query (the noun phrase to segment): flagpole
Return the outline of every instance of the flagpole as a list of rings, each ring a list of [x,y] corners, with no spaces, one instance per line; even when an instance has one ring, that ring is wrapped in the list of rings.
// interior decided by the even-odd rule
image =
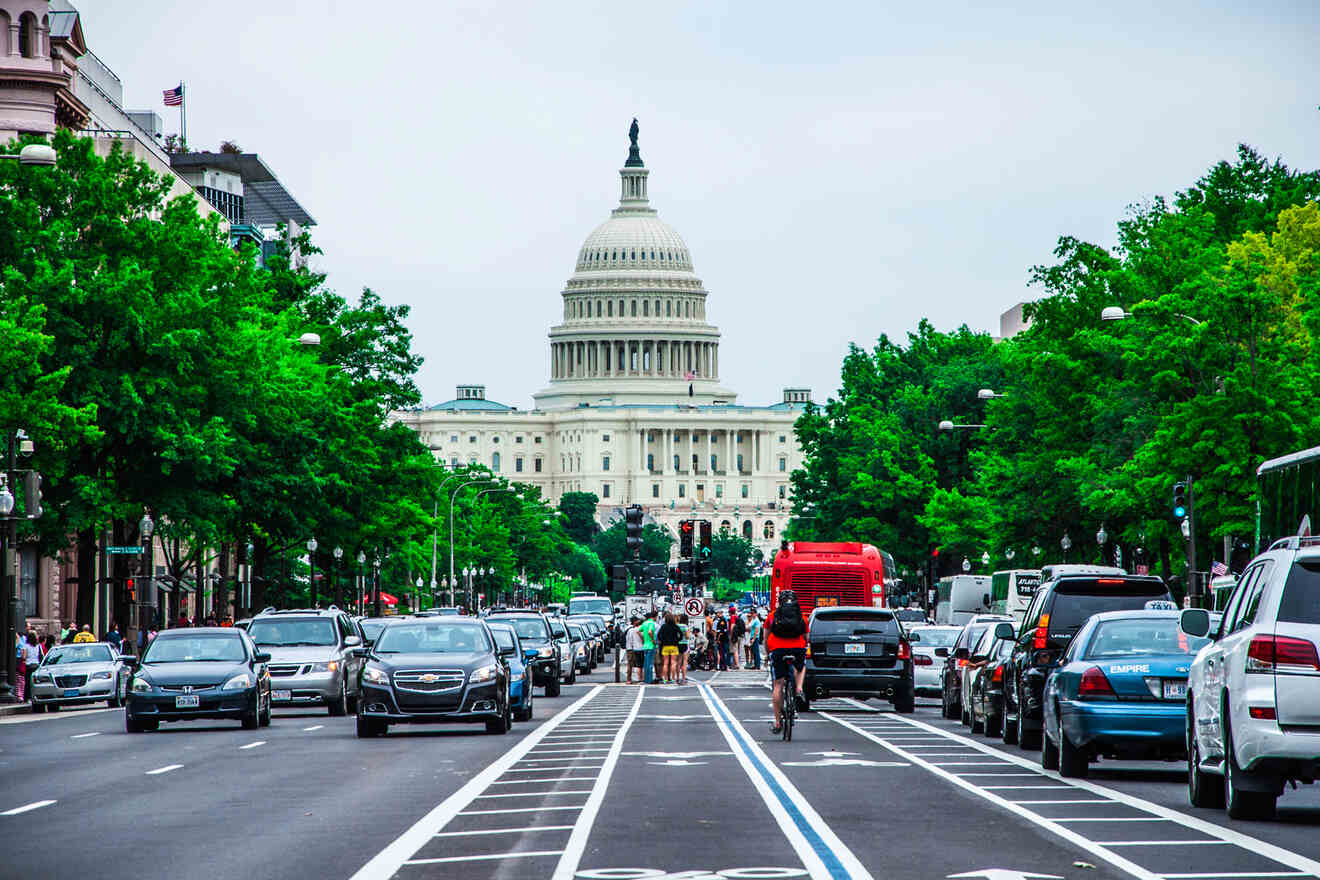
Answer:
[[[180,108],[181,110],[181,138],[183,150],[188,152],[186,133],[186,107],[187,95],[186,84],[181,80],[181,91],[182,91]]]

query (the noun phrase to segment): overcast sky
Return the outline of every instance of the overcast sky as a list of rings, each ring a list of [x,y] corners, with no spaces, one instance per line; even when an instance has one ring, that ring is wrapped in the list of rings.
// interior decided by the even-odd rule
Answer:
[[[1320,2],[898,3],[570,3],[175,2],[84,0],[79,4],[88,46],[123,78],[127,106],[156,108],[175,132],[178,112],[161,104],[161,90],[187,81],[190,144],[210,150],[226,138],[260,154],[313,217],[331,286],[348,296],[369,285],[390,302],[410,304],[425,402],[449,400],[457,383],[485,382],[489,397],[524,408],[548,380],[547,329],[562,316],[560,295],[582,241],[616,204],[629,122],[638,117],[653,206],[684,238],[709,295],[708,317],[722,330],[721,377],[747,404],[776,403],[784,386],[809,385],[818,401],[835,391],[848,342],[870,347],[881,333],[902,336],[926,315],[942,330],[962,324],[996,333],[1000,312],[1038,294],[1026,285],[1030,266],[1048,259],[1059,235],[1109,243],[1127,205],[1184,187],[1244,141],[1301,169],[1320,167]]]

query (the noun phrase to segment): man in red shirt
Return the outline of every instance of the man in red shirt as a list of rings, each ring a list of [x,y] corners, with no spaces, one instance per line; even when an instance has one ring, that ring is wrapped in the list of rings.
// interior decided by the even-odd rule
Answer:
[[[789,657],[794,659],[796,695],[801,696],[805,672],[806,628],[801,609],[793,592],[786,590],[778,595],[778,606],[766,624],[765,635],[774,682],[772,699],[773,703],[774,719],[771,730],[774,735],[780,733],[782,728],[783,679],[787,674]]]

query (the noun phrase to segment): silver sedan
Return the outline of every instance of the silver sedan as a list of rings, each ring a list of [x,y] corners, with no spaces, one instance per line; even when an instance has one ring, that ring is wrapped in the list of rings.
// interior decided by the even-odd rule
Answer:
[[[112,644],[87,642],[57,646],[50,651],[32,677],[32,711],[37,713],[67,705],[105,701],[112,707],[121,706],[126,693],[130,670],[120,661],[120,656]]]

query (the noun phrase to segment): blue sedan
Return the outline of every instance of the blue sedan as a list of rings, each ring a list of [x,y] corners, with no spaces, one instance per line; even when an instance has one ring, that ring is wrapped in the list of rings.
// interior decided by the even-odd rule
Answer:
[[[510,673],[509,701],[514,719],[518,721],[531,721],[533,708],[532,684],[530,677],[529,658],[535,658],[537,651],[533,648],[524,649],[514,627],[506,623],[488,622],[488,626],[495,638],[498,648],[505,657]]]
[[[1208,640],[1188,636],[1180,631],[1178,609],[1157,607],[1143,610],[1107,612],[1092,616],[1079,631],[1045,686],[1042,767],[1057,770],[1065,777],[1086,777],[1090,763],[1101,758],[1175,760],[1185,755],[1187,677],[1193,657]]]

